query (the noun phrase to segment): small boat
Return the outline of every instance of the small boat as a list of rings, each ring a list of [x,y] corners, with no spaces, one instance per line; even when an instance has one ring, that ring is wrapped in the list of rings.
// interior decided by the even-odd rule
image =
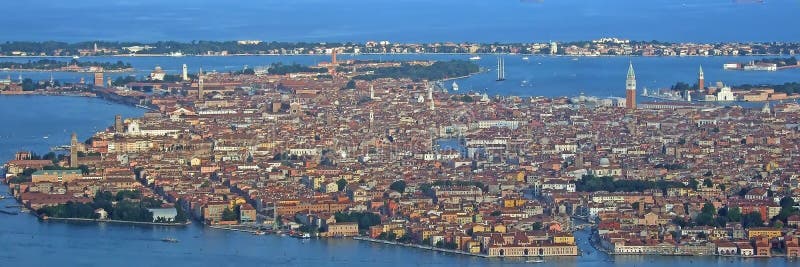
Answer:
[[[532,260],[527,260],[526,263],[543,263],[546,261],[543,259],[530,259]]]
[[[528,61],[529,59],[529,57],[525,56],[521,58],[523,59],[521,60]]]
[[[43,139],[47,139],[50,137],[48,136],[44,136]]]
[[[577,61],[580,60],[576,57],[574,57],[570,60],[575,61]]]
[[[266,232],[259,230],[256,231],[252,233],[255,235],[265,235],[266,233]]]
[[[470,60],[480,60],[481,58],[482,57],[475,55],[477,56],[473,56],[468,59]]]
[[[73,56],[72,58],[77,60],[77,59],[81,58],[77,55]]]
[[[177,239],[173,238],[165,238],[161,239],[161,241],[171,243],[175,243],[180,242]]]

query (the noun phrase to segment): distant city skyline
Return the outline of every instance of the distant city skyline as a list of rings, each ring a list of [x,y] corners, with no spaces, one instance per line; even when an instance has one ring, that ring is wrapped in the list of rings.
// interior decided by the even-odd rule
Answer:
[[[341,1],[302,0],[298,1],[211,1],[167,2],[151,0],[127,1],[109,1],[91,0],[76,2],[47,0],[4,3],[5,10],[13,10],[0,19],[0,23],[13,26],[0,30],[3,41],[24,40],[37,41],[48,40],[67,41],[104,40],[122,41],[191,40],[247,40],[252,39],[272,41],[346,41],[389,40],[395,42],[473,41],[478,42],[533,42],[585,40],[603,37],[617,37],[636,40],[693,41],[701,42],[734,41],[798,41],[800,30],[794,26],[793,18],[800,8],[799,1],[765,1],[715,0],[683,3],[669,0],[640,1],[636,0],[587,1],[570,0],[518,1],[463,1],[447,0],[431,2],[422,0],[370,1],[363,0]]]

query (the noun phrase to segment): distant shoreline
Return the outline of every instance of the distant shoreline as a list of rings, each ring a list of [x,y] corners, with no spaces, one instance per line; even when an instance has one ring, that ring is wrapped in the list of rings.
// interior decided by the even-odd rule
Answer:
[[[422,53],[337,53],[337,55],[355,56],[364,55],[385,55],[389,56],[396,55],[404,56],[415,55],[486,55],[493,56],[500,55],[509,56],[513,55],[543,57],[634,57],[657,58],[657,57],[670,58],[695,57],[750,57],[773,56],[792,56],[789,54],[758,54],[736,55],[565,55],[559,54],[555,55],[534,53],[439,53],[426,52]],[[317,56],[330,57],[330,54],[238,54],[216,55],[190,55],[176,56],[168,54],[116,54],[114,55],[103,55],[85,56],[81,58],[121,57],[124,58],[147,57],[170,57],[174,58],[193,57],[229,57],[252,56],[263,56],[267,57],[276,56],[287,56],[310,57]],[[17,56],[1,55],[0,58],[73,58],[70,56],[42,56],[38,55],[32,56]]]
[[[0,72],[39,72],[62,73],[84,73],[91,74],[96,73],[92,71],[80,70],[73,70],[51,69],[13,69],[5,68],[0,70]],[[101,72],[108,73],[133,73],[138,70],[131,68],[130,69],[112,70],[104,70]]]

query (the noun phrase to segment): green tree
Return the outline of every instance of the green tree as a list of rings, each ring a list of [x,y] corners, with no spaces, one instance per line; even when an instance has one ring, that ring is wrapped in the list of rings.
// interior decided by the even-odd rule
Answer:
[[[681,227],[685,227],[689,224],[683,218],[679,217],[676,217],[672,219],[672,223],[673,223]]]
[[[727,209],[728,210],[727,215],[728,221],[735,222],[739,222],[742,220],[742,216],[740,208],[736,207],[732,207]]]
[[[761,214],[758,212],[754,211],[743,216],[742,219],[742,223],[743,227],[747,228],[754,227],[760,227],[764,225],[764,223]]]
[[[705,226],[709,226],[714,224],[715,223],[713,215],[712,215],[705,213],[701,213],[697,215],[695,219],[695,223],[698,225]]]
[[[345,190],[348,183],[346,179],[342,178],[343,179],[340,179],[336,182],[338,187],[339,192],[340,191],[344,191]]]
[[[717,216],[715,222],[718,227],[726,227],[728,221],[727,217],[721,216]]]
[[[779,213],[772,219],[775,221],[780,221],[786,224],[788,217],[796,214],[800,214],[800,209],[794,207],[796,203],[793,198],[787,196],[781,199],[779,203],[780,203],[781,209]]]
[[[404,193],[406,186],[406,185],[405,181],[401,180],[399,180],[392,183],[389,188],[392,190],[402,193]]]
[[[796,204],[793,198],[788,196],[783,198],[782,198],[779,203],[781,207],[786,208],[790,208],[795,206]]]
[[[705,203],[702,209],[701,210],[702,213],[711,215],[715,214],[717,210],[715,208],[711,203]]]
[[[699,183],[696,179],[692,178],[691,178],[688,183],[688,187],[692,189],[697,189]]]
[[[711,179],[710,178],[706,178],[705,180],[704,178],[703,185],[705,187],[713,187],[713,183]]]
[[[175,219],[175,222],[180,223],[185,223],[189,219],[181,204],[177,204],[175,207],[177,212]]]
[[[222,220],[225,221],[234,221],[238,220],[238,217],[236,213],[232,210],[226,207],[223,211],[222,216]]]

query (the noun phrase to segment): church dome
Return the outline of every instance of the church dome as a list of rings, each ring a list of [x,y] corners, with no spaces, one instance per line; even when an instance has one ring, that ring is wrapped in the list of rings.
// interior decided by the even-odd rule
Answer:
[[[547,137],[542,137],[539,141],[540,144],[543,145],[548,145],[550,143],[550,139]]]
[[[601,158],[599,161],[599,165],[602,167],[606,167],[610,166],[610,160],[607,158]]]

